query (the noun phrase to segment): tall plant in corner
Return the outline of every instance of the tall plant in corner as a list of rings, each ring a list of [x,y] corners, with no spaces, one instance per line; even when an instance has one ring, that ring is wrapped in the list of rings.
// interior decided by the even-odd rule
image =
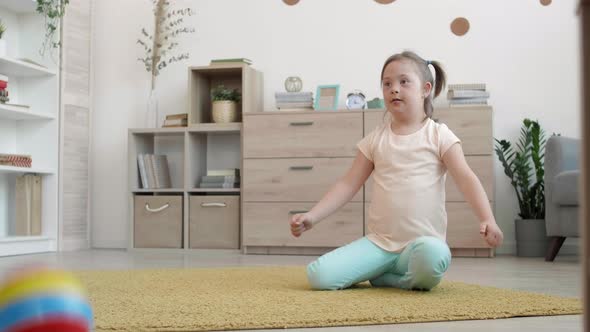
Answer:
[[[505,140],[501,140],[495,139],[496,142],[495,151],[504,168],[504,172],[510,179],[511,183],[515,190],[520,210],[518,214],[522,219],[544,219],[545,213],[544,172],[544,154],[546,141],[544,132],[540,127],[538,122],[528,119],[524,119],[520,139],[516,144],[518,151],[513,150],[511,143]]]
[[[44,56],[47,51],[57,49],[61,47],[61,40],[59,39],[58,30],[61,20],[65,14],[66,7],[69,3],[69,0],[36,0],[36,12],[44,16],[45,22],[45,37],[40,49],[40,55]]]
[[[142,28],[140,37],[137,41],[145,55],[137,59],[144,64],[146,71],[151,74],[150,95],[146,117],[146,127],[157,127],[158,113],[157,98],[155,92],[156,82],[156,78],[162,70],[173,63],[189,58],[189,52],[177,54],[173,54],[179,45],[177,37],[184,34],[192,33],[196,30],[191,27],[185,26],[184,18],[194,15],[192,8],[175,9],[171,8],[169,0],[152,0],[154,19],[153,32],[149,32],[146,28]]]

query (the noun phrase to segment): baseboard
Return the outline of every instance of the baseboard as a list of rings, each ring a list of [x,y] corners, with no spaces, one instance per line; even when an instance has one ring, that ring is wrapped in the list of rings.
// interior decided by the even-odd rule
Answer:
[[[581,248],[579,242],[579,238],[568,238],[563,245],[559,252],[559,255],[576,256],[581,254]],[[511,255],[516,256],[516,242],[512,241],[508,242],[504,242],[502,246],[496,249],[496,254],[503,255]]]

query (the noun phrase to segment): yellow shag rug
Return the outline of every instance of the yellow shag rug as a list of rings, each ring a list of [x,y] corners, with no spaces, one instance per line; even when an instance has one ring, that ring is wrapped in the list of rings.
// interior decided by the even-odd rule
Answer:
[[[310,289],[306,279],[305,267],[255,267],[108,271],[86,271],[76,273],[85,285],[94,311],[97,331],[188,331],[342,326],[502,318],[525,316],[582,314],[582,304],[580,299],[568,298],[446,281],[429,292],[410,291],[388,288],[372,288],[367,281],[349,289],[337,291],[315,291]]]

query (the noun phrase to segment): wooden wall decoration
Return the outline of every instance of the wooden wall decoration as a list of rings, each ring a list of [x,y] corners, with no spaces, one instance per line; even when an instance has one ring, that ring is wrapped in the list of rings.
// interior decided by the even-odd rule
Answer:
[[[284,3],[288,5],[292,6],[298,3],[300,1],[298,0],[283,0]]]
[[[458,36],[462,36],[466,34],[469,31],[470,25],[469,21],[465,18],[461,17],[454,19],[451,25],[451,30],[454,34]]]

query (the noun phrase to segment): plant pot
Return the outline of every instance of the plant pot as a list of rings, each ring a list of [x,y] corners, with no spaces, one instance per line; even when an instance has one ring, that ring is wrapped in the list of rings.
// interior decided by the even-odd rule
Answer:
[[[545,219],[515,219],[517,252],[517,256],[524,257],[545,257],[549,243],[549,240],[546,234]]]
[[[212,106],[212,116],[213,122],[218,123],[223,123],[238,122],[238,106],[237,102],[233,101],[213,101]]]

